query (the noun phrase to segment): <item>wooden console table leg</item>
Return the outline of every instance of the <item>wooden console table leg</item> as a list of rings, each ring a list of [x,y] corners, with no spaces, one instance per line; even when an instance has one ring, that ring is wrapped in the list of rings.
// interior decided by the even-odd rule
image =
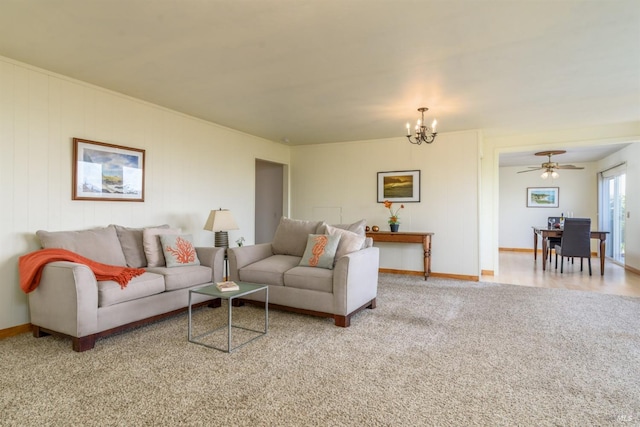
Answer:
[[[427,280],[431,272],[431,236],[426,234],[423,238],[424,260],[424,264],[425,280]]]

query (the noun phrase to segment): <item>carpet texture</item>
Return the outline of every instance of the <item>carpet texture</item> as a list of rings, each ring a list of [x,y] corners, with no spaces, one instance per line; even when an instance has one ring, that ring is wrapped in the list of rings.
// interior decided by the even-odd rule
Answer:
[[[0,341],[0,426],[82,425],[87,426],[178,425],[291,426],[636,426],[640,425],[640,299],[576,291],[433,279],[384,274],[380,276],[378,307],[355,315],[349,328],[336,328],[331,320],[271,310],[269,334],[229,354],[186,342],[187,314],[97,341],[95,349],[82,353],[72,352],[70,340],[51,337],[35,339],[29,333]],[[225,322],[226,308],[202,308],[193,313],[196,329]],[[233,310],[235,321],[259,329],[264,321],[263,309],[247,306]]]

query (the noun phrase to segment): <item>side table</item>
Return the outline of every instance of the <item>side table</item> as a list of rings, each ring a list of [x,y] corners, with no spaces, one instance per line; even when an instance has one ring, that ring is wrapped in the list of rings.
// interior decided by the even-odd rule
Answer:
[[[240,289],[236,291],[227,291],[223,292],[218,289],[215,284],[209,285],[189,291],[188,316],[188,341],[211,348],[229,353],[234,350],[245,345],[254,340],[268,333],[268,286],[248,283],[244,282],[236,282]],[[192,335],[192,294],[200,294],[222,299],[228,301],[228,313],[227,324],[195,336]],[[264,330],[256,330],[236,325],[233,325],[232,314],[233,300],[260,291],[265,291],[265,302],[264,306],[265,312],[265,317]],[[226,328],[227,330],[227,345],[226,349],[206,343],[200,339]],[[232,332],[234,328],[258,333],[258,335],[237,345],[232,348]]]

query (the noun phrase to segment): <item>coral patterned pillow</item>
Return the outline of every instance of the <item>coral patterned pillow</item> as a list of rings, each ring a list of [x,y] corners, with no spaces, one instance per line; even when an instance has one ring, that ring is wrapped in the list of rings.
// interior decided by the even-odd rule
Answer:
[[[167,267],[171,267],[195,265],[200,265],[192,240],[193,240],[191,235],[181,234],[163,234],[159,236],[162,245],[162,249]]]
[[[329,269],[333,269],[336,252],[340,238],[340,235],[336,235],[332,236],[323,234],[310,234],[308,237],[306,248],[299,265],[302,266],[316,267]]]

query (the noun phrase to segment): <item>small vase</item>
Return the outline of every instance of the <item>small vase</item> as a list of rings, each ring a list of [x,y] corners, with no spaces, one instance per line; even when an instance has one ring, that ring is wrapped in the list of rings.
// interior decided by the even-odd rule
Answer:
[[[395,223],[397,224],[390,224],[391,233],[392,232],[397,232],[399,228],[399,224]]]

